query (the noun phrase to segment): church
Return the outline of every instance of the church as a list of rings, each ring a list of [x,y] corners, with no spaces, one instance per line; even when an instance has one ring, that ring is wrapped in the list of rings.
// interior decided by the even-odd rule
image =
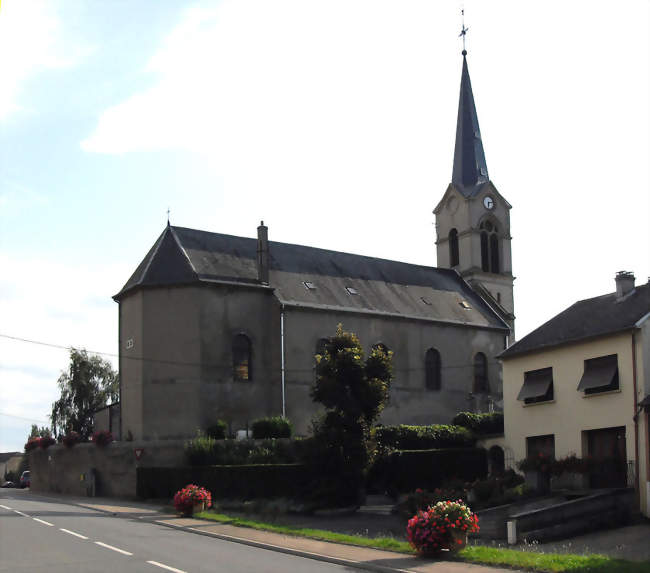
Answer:
[[[448,423],[458,411],[487,411],[502,404],[501,368],[496,358],[514,339],[514,307],[509,215],[511,207],[489,178],[465,52],[463,58],[452,180],[435,208],[437,268],[268,240],[270,227],[260,223],[255,239],[167,225],[128,281],[114,298],[119,305],[119,363],[121,390],[121,434],[138,440],[187,438],[222,418],[233,432],[247,428],[255,418],[282,414],[291,420],[298,435],[306,435],[318,410],[309,395],[315,379],[314,356],[339,324],[358,335],[366,351],[379,344],[393,351],[394,376],[388,405],[379,419],[382,424],[417,424]]]

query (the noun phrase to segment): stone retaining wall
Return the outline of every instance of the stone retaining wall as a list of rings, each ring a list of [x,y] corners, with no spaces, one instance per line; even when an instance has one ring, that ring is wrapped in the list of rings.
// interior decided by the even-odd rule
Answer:
[[[176,467],[184,464],[184,440],[168,440],[166,441],[114,442],[104,447],[97,446],[93,443],[82,443],[69,448],[63,445],[54,445],[44,450],[36,449],[29,453],[31,476],[31,489],[35,491],[64,493],[78,496],[93,495],[109,497],[136,498],[136,467]],[[136,460],[135,449],[143,449],[140,461]]]

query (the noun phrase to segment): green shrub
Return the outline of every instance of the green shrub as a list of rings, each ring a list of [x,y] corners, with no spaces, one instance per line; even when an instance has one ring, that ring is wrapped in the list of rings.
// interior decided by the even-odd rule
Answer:
[[[217,420],[214,424],[208,427],[205,432],[207,436],[208,436],[216,440],[226,439],[227,435],[227,430],[228,428],[226,422],[222,420]]]
[[[422,426],[398,425],[396,426],[378,426],[373,431],[373,436],[377,445],[377,453],[381,456],[393,450],[427,450],[454,447],[472,447],[475,440],[471,431],[464,427],[451,425],[436,425]]]
[[[200,435],[185,443],[185,453],[188,464],[192,466],[223,465],[242,465],[260,463],[293,463],[297,460],[296,449],[293,442],[274,440],[265,440],[260,443],[256,443],[250,440],[216,440],[208,436]]]
[[[469,412],[460,412],[452,420],[452,425],[462,426],[471,430],[477,435],[499,434],[503,434],[504,430],[503,416],[503,412],[498,412],[478,414]]]
[[[290,438],[293,432],[293,428],[291,423],[288,419],[281,416],[276,416],[272,417],[268,417],[255,420],[252,424],[252,434],[254,439]]]
[[[440,487],[451,480],[461,480],[465,482],[470,482],[476,479],[485,477],[487,473],[487,451],[482,448],[449,448],[443,449],[400,451],[395,451],[384,457],[378,459],[370,470],[368,478],[369,488],[374,491],[385,491],[391,494],[413,491],[417,488],[422,488],[430,491]]]

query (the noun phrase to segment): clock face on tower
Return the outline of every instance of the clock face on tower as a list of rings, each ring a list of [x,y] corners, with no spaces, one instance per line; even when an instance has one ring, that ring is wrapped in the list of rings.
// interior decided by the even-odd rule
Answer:
[[[492,210],[494,207],[494,201],[492,197],[488,195],[483,200],[484,207],[489,210]]]

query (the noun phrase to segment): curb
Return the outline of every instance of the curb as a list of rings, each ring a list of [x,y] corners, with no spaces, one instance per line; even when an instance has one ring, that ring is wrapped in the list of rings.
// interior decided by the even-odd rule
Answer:
[[[349,566],[364,570],[373,571],[381,573],[416,573],[413,569],[401,569],[329,556],[323,554],[310,552],[252,540],[245,538],[241,538],[202,530],[188,526],[176,525],[156,520],[151,521],[162,526],[190,532],[200,535],[212,537],[222,540],[277,552],[344,566]],[[322,540],[319,540],[324,543],[335,543]],[[382,551],[381,549],[371,548],[376,551]],[[210,523],[206,519],[204,523]]]

